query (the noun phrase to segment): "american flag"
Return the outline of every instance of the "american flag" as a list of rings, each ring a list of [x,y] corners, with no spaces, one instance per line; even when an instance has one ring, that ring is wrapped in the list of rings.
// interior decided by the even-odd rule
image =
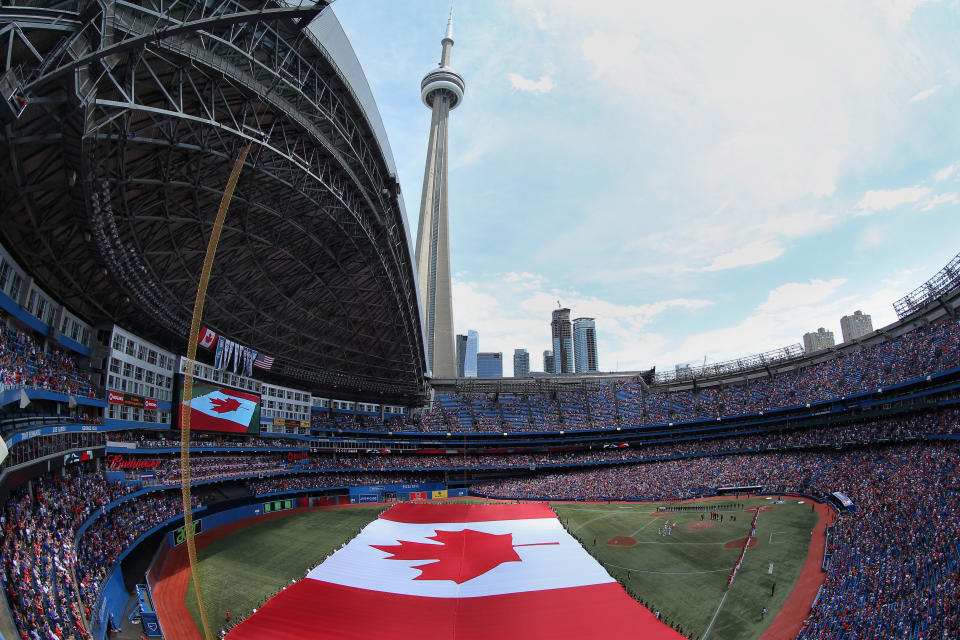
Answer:
[[[258,354],[253,362],[253,366],[262,369],[267,370],[271,369],[274,361],[274,357],[263,354]]]

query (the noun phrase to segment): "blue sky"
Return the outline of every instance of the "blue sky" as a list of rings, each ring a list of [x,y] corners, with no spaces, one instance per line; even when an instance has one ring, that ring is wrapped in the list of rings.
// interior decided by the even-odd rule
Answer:
[[[896,320],[891,303],[929,278],[960,250],[960,9],[958,1],[888,0],[837,2],[647,2],[634,0],[457,0],[452,65],[468,83],[464,103],[451,114],[449,176],[455,331],[478,330],[481,351],[503,351],[509,376],[514,348],[529,349],[532,369],[542,369],[541,351],[550,348],[549,317],[558,300],[576,316],[596,317],[601,370],[667,369],[679,363],[714,362],[801,342],[802,333],[824,326],[840,337],[839,317],[860,308],[880,327]],[[393,148],[415,238],[430,113],[419,100],[419,79],[438,62],[449,1],[337,0],[333,5],[367,75]]]

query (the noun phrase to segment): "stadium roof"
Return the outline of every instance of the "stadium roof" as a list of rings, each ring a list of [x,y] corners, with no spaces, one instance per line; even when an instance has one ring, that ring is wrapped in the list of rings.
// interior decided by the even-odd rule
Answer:
[[[204,323],[232,339],[276,357],[275,372],[316,390],[362,391],[396,399],[412,399],[422,391],[425,361],[409,235],[390,149],[362,71],[333,13],[324,10],[315,33],[305,28],[325,6],[292,7],[284,3],[247,1],[166,3],[144,0],[138,5],[108,1],[100,4],[26,2],[3,10],[16,29],[6,62],[29,104],[19,119],[9,117],[0,167],[4,211],[3,241],[46,290],[92,323],[114,322],[182,353],[209,234],[232,166],[244,144],[253,144],[237,185],[219,245],[206,300]]]

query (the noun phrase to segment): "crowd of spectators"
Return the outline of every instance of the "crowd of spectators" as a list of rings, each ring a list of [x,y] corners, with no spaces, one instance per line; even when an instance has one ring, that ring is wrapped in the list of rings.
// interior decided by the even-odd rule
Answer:
[[[960,322],[948,319],[926,326],[922,326],[895,338],[861,347],[811,365],[775,375],[766,374],[733,384],[678,390],[667,387],[650,387],[640,379],[621,379],[603,383],[594,390],[562,391],[552,395],[438,394],[431,411],[391,420],[390,429],[396,431],[444,432],[559,431],[629,427],[735,416],[773,409],[800,406],[873,390],[955,368],[960,364]],[[363,416],[352,414],[336,414],[319,418],[315,426],[322,424],[343,430],[377,430],[377,425]]]
[[[33,495],[26,484],[13,492],[5,504],[2,519],[3,537],[0,562],[3,572],[3,588],[16,624],[23,638],[88,638],[83,621],[89,619],[91,602],[86,601],[82,610],[76,596],[78,588],[87,589],[87,583],[75,584],[71,572],[75,565],[74,548],[74,533],[80,525],[104,505],[121,497],[130,490],[118,484],[106,483],[101,475],[81,473],[79,468],[67,472],[64,476],[47,474],[33,481]]]
[[[276,438],[256,437],[230,437],[217,434],[211,434],[193,433],[190,442],[190,448],[216,447],[221,448],[233,447],[238,448],[302,448],[309,446],[309,442],[292,438],[280,437]],[[110,440],[114,442],[133,443],[139,449],[173,448],[180,447],[181,441],[177,433],[168,439],[166,432],[149,432],[137,430],[111,433]]]
[[[94,397],[94,390],[87,373],[80,368],[76,359],[63,350],[56,347],[46,349],[41,341],[33,337],[30,333],[13,328],[7,320],[6,316],[0,315],[0,385],[23,386],[88,397]]]
[[[190,456],[190,469],[191,483],[245,477],[262,473],[274,473],[284,471],[299,465],[302,461],[291,463],[285,454],[252,454],[225,456],[220,455]],[[181,472],[180,457],[162,459],[159,465],[148,470],[149,476],[144,478],[140,469],[126,471],[127,480],[140,483],[146,486],[179,486],[181,482]]]
[[[793,452],[763,452],[665,460],[660,462],[541,473],[474,484],[474,491],[505,498],[635,499],[664,500],[711,494],[719,487],[758,486],[770,493],[795,492],[821,496],[840,489],[853,500],[857,511],[839,517],[830,537],[831,562],[825,586],[798,639],[805,640],[824,638],[955,638],[960,630],[960,601],[956,584],[960,568],[960,444],[929,441],[852,449]],[[109,571],[132,542],[158,524],[181,513],[180,494],[174,490],[151,492],[126,499],[107,511],[104,506],[123,497],[131,488],[108,482],[101,471],[79,465],[60,474],[48,474],[16,489],[7,501],[0,522],[3,532],[0,560],[3,588],[22,638],[88,638],[85,626]],[[442,472],[361,471],[311,472],[245,481],[245,488],[254,495],[303,489],[433,482],[442,480]],[[955,431],[958,415],[953,411],[836,427],[834,437],[864,440],[873,436]],[[620,450],[582,452],[590,456],[630,455]],[[92,525],[81,535],[74,554],[76,530],[93,517]]]
[[[80,465],[65,469],[63,475],[47,473],[15,489],[6,502],[0,522],[3,532],[0,560],[2,586],[21,639],[87,639],[86,626],[107,573],[120,555],[136,538],[163,521],[182,513],[179,491],[153,492],[130,498],[107,510],[106,506],[128,494],[134,488],[107,481],[103,473],[92,466]],[[75,552],[76,535],[82,524],[92,518],[96,518],[81,536]],[[201,506],[194,498],[194,507]]]
[[[76,574],[82,599],[89,608],[94,606],[105,578],[122,553],[139,537],[165,521],[183,514],[181,493],[177,491],[164,491],[145,494],[129,499],[100,515],[81,537],[77,547]],[[202,505],[196,496],[192,494],[191,499],[194,510]]]
[[[191,455],[191,479],[195,482],[314,470],[386,471],[503,468],[528,469],[547,466],[616,464],[735,452],[755,452],[775,449],[835,447],[847,443],[865,444],[878,441],[899,440],[960,432],[960,408],[932,413],[909,415],[822,427],[743,433],[737,428],[717,432],[706,437],[701,434],[685,436],[681,439],[675,434],[629,443],[593,443],[589,449],[556,451],[547,450],[522,453],[420,454],[415,452],[339,453],[308,454],[254,453],[238,455]],[[147,485],[174,486],[180,483],[180,457],[163,458],[158,466],[148,469],[145,478],[140,467],[126,470],[126,480]]]
[[[561,473],[540,474],[473,485],[474,490],[510,499],[543,496],[588,499],[633,498],[666,499],[690,497],[711,492],[717,487],[760,486],[768,493],[795,492],[823,496],[838,489],[850,497],[857,510],[841,516],[831,531],[828,553],[832,554],[824,589],[798,637],[802,640],[853,638],[860,640],[883,640],[891,638],[960,638],[960,540],[960,451],[957,444],[926,443],[824,453],[739,455],[669,461],[656,464]]]
[[[960,637],[960,544],[956,535],[960,528],[960,456],[957,447],[913,446],[838,455],[834,464],[812,483],[812,489],[821,492],[840,487],[856,503],[856,513],[839,518],[829,537],[830,568],[821,595],[797,639],[848,638],[883,640],[890,638],[916,638],[943,639]]]
[[[246,481],[244,485],[251,494],[258,495],[288,491],[341,487],[437,482],[442,479],[442,474],[421,473],[417,474],[405,473],[342,472],[338,473],[307,473]]]

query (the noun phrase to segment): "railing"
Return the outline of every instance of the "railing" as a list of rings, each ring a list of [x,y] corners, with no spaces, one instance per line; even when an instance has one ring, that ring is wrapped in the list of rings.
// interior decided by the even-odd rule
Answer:
[[[655,382],[660,384],[684,381],[726,375],[754,369],[795,359],[804,355],[804,348],[798,343],[762,353],[717,363],[707,364],[695,367],[681,367],[671,371],[657,372],[655,376]]]
[[[925,283],[902,298],[892,304],[900,320],[921,309],[934,300],[960,286],[960,252],[951,261]]]

